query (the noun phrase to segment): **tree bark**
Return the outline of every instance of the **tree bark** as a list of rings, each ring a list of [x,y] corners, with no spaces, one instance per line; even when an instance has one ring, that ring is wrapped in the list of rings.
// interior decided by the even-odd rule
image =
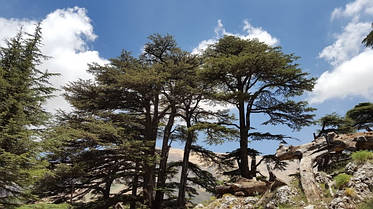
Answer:
[[[245,115],[244,100],[240,101],[238,106],[239,112],[240,133],[240,164],[241,162],[240,168],[240,172],[242,177],[250,179],[250,175],[248,161],[248,135],[247,124],[245,124],[246,118],[245,119]]]
[[[186,203],[185,199],[186,187],[187,182],[188,168],[190,152],[193,139],[193,132],[192,132],[188,130],[188,132],[187,139],[185,144],[183,160],[180,181],[178,197],[177,204],[180,207],[184,207]],[[189,129],[191,126],[190,118],[188,118],[186,122],[187,122],[187,128]]]
[[[138,186],[138,177],[137,173],[139,169],[139,164],[140,163],[136,162],[135,169],[135,174],[132,185],[132,189],[131,194],[133,199],[130,204],[130,209],[136,209],[137,190]]]
[[[165,185],[167,177],[167,163],[169,151],[169,144],[168,144],[174,122],[175,115],[177,110],[173,107],[166,126],[165,127],[162,145],[161,156],[159,170],[158,174],[157,187],[158,190],[156,192],[154,204],[154,209],[159,209],[161,208],[164,196],[164,191],[162,190]]]
[[[256,156],[257,155],[253,154],[249,157],[251,157],[251,164],[250,175],[250,179],[254,178],[255,176],[256,178],[257,169],[256,160]]]

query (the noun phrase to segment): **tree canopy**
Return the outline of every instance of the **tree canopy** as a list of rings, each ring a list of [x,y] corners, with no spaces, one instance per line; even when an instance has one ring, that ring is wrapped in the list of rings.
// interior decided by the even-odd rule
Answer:
[[[353,126],[354,126],[358,129],[365,129],[368,131],[372,131],[373,123],[373,104],[368,102],[364,102],[366,103],[360,103],[346,113],[346,117],[352,120],[353,122]]]
[[[307,107],[307,102],[294,100],[293,98],[301,95],[306,91],[311,91],[314,85],[315,78],[308,78],[308,73],[303,72],[294,61],[299,58],[291,54],[286,54],[282,52],[280,47],[272,47],[256,40],[245,40],[238,37],[230,36],[225,36],[207,50],[205,55],[206,61],[203,66],[204,70],[202,73],[204,78],[217,83],[216,91],[214,99],[228,103],[235,106],[238,110],[239,125],[237,127],[240,132],[240,173],[243,177],[250,178],[256,176],[256,169],[255,165],[250,171],[248,164],[248,140],[253,136],[258,136],[264,139],[283,140],[285,136],[266,133],[251,132],[251,118],[252,114],[263,114],[269,118],[261,124],[266,125],[274,125],[283,124],[293,129],[299,130],[300,128],[311,124],[314,115],[309,113],[315,109]]]
[[[49,85],[48,78],[54,74],[41,71],[38,67],[46,57],[40,53],[41,29],[37,26],[34,34],[27,34],[20,32],[13,38],[7,41],[5,47],[0,48],[0,195],[0,207],[5,207],[9,208],[22,202],[19,202],[26,199],[32,199],[30,192],[31,186],[42,174],[44,165],[38,158],[39,150],[37,144],[42,130],[42,126],[46,125],[49,115],[42,106],[48,97],[50,97],[54,89]]]

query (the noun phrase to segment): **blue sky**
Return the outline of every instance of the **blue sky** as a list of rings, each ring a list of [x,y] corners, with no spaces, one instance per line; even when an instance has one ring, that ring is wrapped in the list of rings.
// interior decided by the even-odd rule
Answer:
[[[131,1],[68,0],[62,1],[38,0],[0,0],[0,41],[13,36],[21,25],[30,32],[36,22],[42,21],[44,40],[43,53],[53,57],[40,67],[63,74],[60,78],[56,78],[51,82],[57,87],[79,78],[91,78],[85,71],[87,62],[106,63],[108,58],[117,57],[122,49],[132,51],[134,55],[140,54],[143,44],[147,41],[146,37],[154,33],[169,34],[173,35],[181,48],[190,51],[202,49],[205,43],[212,43],[225,34],[231,34],[246,38],[254,37],[273,45],[281,46],[286,53],[292,53],[301,57],[298,62],[303,70],[308,72],[313,76],[319,78],[313,92],[304,96],[316,110],[317,119],[327,113],[337,112],[342,115],[356,104],[360,102],[373,100],[373,50],[364,48],[361,44],[361,40],[370,31],[373,20],[373,0],[320,0],[308,1],[304,0],[258,1],[239,0],[233,1],[192,0],[186,1],[165,0],[161,1],[147,1],[143,0]],[[291,135],[302,140],[289,142],[296,144],[312,141],[312,133],[318,127],[310,127],[294,133],[290,130],[283,127],[268,127],[260,129]],[[264,142],[251,145],[265,153],[275,152],[278,143]],[[68,107],[61,97],[57,97],[46,106],[51,111],[56,107]],[[216,151],[222,152],[237,148],[237,142],[211,147]]]

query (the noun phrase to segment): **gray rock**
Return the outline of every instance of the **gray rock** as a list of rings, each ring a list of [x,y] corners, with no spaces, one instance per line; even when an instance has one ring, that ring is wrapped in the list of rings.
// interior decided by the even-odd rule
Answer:
[[[356,171],[358,166],[357,165],[357,164],[353,162],[349,162],[346,166],[345,168],[345,172],[350,175],[353,175],[355,171]]]
[[[293,198],[297,193],[294,189],[288,186],[281,186],[283,187],[279,187],[275,192],[272,199],[267,203],[266,207],[269,208],[275,208],[279,205],[285,205],[283,204],[291,205],[295,205],[296,203],[292,200]]]

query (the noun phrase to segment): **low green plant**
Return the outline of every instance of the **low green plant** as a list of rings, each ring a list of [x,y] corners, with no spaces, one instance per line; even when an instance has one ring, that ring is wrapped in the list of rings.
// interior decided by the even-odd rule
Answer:
[[[216,197],[215,196],[211,196],[210,199],[206,200],[205,200],[201,203],[205,206],[207,206],[211,203],[216,200]]]
[[[322,190],[324,197],[328,198],[333,196],[331,194],[328,186],[329,185],[323,184],[325,183],[320,183],[320,187]]]
[[[351,177],[350,175],[343,173],[340,174],[335,177],[334,178],[336,187],[340,189],[347,185],[348,182],[350,181]]]
[[[72,209],[72,207],[70,205],[66,204],[51,204],[43,203],[40,203],[36,204],[30,204],[21,206],[15,209]]]
[[[277,206],[279,207],[277,208],[282,209],[294,209],[294,206],[287,204],[281,204]]]
[[[346,196],[353,197],[351,198],[356,198],[357,196],[356,191],[352,188],[346,188],[344,192]]]
[[[372,209],[373,207],[373,199],[371,199],[366,202],[359,205],[357,209]]]
[[[373,152],[365,150],[361,150],[363,151],[358,151],[351,154],[351,158],[352,158],[354,162],[361,164],[370,160],[373,160]]]
[[[299,173],[296,177],[295,175],[293,179],[290,183],[291,187],[296,189],[297,190],[297,194],[298,195],[294,196],[293,200],[296,202],[304,201],[302,202],[307,203],[308,201],[304,192],[300,181],[300,178]]]

